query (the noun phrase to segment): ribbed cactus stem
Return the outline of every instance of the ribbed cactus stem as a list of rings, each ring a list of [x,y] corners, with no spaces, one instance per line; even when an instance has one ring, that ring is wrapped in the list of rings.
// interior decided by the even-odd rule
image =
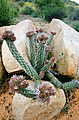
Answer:
[[[62,84],[62,89],[67,90],[71,90],[77,88],[79,88],[79,81],[77,80],[72,80],[74,81]]]
[[[47,73],[46,71],[46,76],[51,80],[49,81],[57,87],[60,88],[62,87],[62,83],[49,71]]]
[[[43,67],[46,63],[46,61],[48,56],[48,52],[44,49],[44,51],[43,56],[44,54],[43,61]]]
[[[49,46],[52,40],[54,35],[52,34],[50,34],[50,36],[46,43],[47,46]]]
[[[46,47],[47,45],[48,47],[53,39],[53,36],[55,35],[51,34],[50,34],[49,38],[46,43]],[[43,61],[43,65],[45,65],[48,55],[48,53],[45,49],[44,51],[44,56]]]
[[[11,52],[13,56],[22,67],[29,76],[35,80],[38,80],[39,78],[37,73],[33,68],[32,66],[28,64],[20,54],[12,41],[8,40],[6,40],[7,46],[8,44],[9,49]]]
[[[43,66],[43,62],[44,52],[44,46],[40,41],[38,48],[37,47],[36,60],[36,64],[35,68],[38,73],[39,71]]]
[[[46,64],[43,68],[42,67],[40,71],[42,71],[47,72],[48,70],[54,63],[53,57],[52,57],[47,65]]]
[[[37,93],[33,90],[26,88],[27,89],[23,89],[21,92],[21,94],[27,97],[33,98],[37,98],[38,94],[35,94]]]
[[[33,68],[35,68],[35,44],[32,36],[30,39],[29,37],[29,41],[30,53],[30,61]]]

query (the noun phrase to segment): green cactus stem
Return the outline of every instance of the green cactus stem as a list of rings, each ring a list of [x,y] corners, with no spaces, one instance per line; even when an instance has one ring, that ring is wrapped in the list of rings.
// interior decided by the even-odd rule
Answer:
[[[61,89],[62,87],[62,83],[49,71],[47,73],[46,71],[46,76],[49,78],[50,82],[56,86],[57,87]]]
[[[38,80],[39,78],[37,73],[33,68],[33,67],[26,62],[20,54],[16,48],[14,44],[11,40],[6,40],[7,46],[8,44],[9,49],[11,52],[13,56],[22,67],[29,76],[35,80]]]
[[[48,57],[48,53],[49,55],[48,51],[44,50],[44,56],[43,60],[43,64],[44,66]],[[46,46],[49,46],[53,39],[53,36],[55,35],[51,34],[50,33],[49,38],[46,43]]]
[[[62,89],[67,90],[71,90],[77,88],[79,88],[79,81],[77,80],[73,80],[73,81],[66,83],[62,84]]]
[[[44,54],[43,61],[43,67],[46,63],[46,61],[48,57],[48,53],[44,48],[44,51],[43,56]]]
[[[29,41],[30,51],[30,61],[33,68],[35,68],[35,44],[33,38],[35,37],[31,37],[30,39],[29,37]]]
[[[35,94],[37,93],[33,90],[26,88],[27,89],[23,89],[21,92],[21,94],[27,97],[33,98],[37,98],[38,94]]]
[[[47,72],[50,67],[54,64],[55,60],[55,59],[56,58],[52,57],[47,65],[45,65],[42,69],[41,67],[40,73],[42,71]]]
[[[52,34],[50,34],[50,36],[46,43],[47,46],[49,46],[52,40],[54,35]]]
[[[44,52],[43,54],[44,50],[44,46],[40,41],[38,48],[37,47],[36,60],[36,64],[35,68],[38,73],[39,71],[43,66],[43,59],[44,55],[43,57]]]

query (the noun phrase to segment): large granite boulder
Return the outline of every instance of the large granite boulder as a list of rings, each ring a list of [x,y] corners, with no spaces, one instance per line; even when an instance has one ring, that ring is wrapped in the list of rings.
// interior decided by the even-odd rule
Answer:
[[[64,106],[66,101],[65,95],[63,90],[55,87],[54,85],[48,82],[45,83],[49,83],[56,92],[56,95],[54,96],[50,96],[50,103],[46,105],[37,99],[29,98],[22,95],[18,93],[15,93],[12,104],[12,108],[13,114],[15,120],[51,120],[54,116],[58,114]],[[33,89],[34,89],[34,82],[30,80],[28,80],[30,88]],[[40,86],[41,84],[45,82],[46,81],[39,81],[38,85]]]
[[[78,61],[79,55],[79,33],[71,27],[66,24],[62,21],[58,19],[53,19],[49,25],[49,29],[48,30],[49,32],[52,31],[56,32],[56,35],[54,37],[54,42],[52,42],[53,46],[52,52],[52,56],[56,57],[57,61],[56,64],[56,70],[61,74],[71,76],[71,77],[75,76],[75,75],[77,72]]]
[[[16,37],[16,41],[14,41],[14,43],[19,52],[28,63],[30,64],[29,59],[30,59],[29,52],[29,40],[30,39],[26,38],[26,32],[27,32],[34,29],[34,27],[32,21],[28,20],[23,20],[25,21],[22,21],[14,26],[15,27],[7,27],[6,30],[12,30],[14,33]],[[2,47],[2,57],[3,63],[5,67],[5,69],[6,69],[8,73],[10,73],[18,71],[23,70],[23,69],[15,59],[12,55],[10,51],[9,50],[8,45],[7,47],[6,41],[4,41]]]

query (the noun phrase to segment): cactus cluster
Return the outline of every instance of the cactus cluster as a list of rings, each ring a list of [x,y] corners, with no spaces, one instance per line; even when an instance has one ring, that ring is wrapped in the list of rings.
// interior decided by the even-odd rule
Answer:
[[[13,56],[17,61],[24,69],[27,74],[34,80],[36,81],[35,86],[35,91],[30,90],[26,89],[24,89],[24,94],[26,93],[27,95],[27,92],[30,96],[35,95],[36,95],[36,87],[38,86],[38,82],[37,82],[38,80],[43,78],[45,74],[55,61],[55,59],[53,56],[47,63],[47,58],[49,50],[45,48],[50,47],[50,44],[52,40],[54,34],[52,33],[49,34],[45,33],[43,29],[40,29],[35,31],[28,31],[30,32],[26,33],[26,37],[29,37],[29,41],[30,53],[30,59],[31,65],[28,64],[27,61],[25,61],[18,51],[14,43],[13,44],[14,39],[15,41],[16,39],[13,32],[11,31],[5,31],[2,35],[2,39],[5,40],[6,40],[6,42]],[[19,76],[15,76],[17,75],[13,76],[10,80],[9,85],[13,93],[14,92],[16,91],[19,92],[23,90],[23,87],[28,87],[26,86],[28,85],[23,82],[27,80],[22,81],[19,78]],[[18,80],[18,78],[19,79],[19,83]]]
[[[51,82],[52,83],[57,87],[63,89],[65,91],[69,90],[70,89],[79,88],[79,81],[73,81],[69,83],[62,84],[58,79],[56,79],[50,70],[50,66],[51,68],[54,64],[56,60],[55,57],[50,57],[50,60],[48,56],[50,53],[51,48],[50,44],[53,39],[53,36],[57,33],[53,32],[49,33],[45,33],[43,29],[42,28],[35,31],[28,31],[30,32],[26,33],[26,37],[29,37],[30,56],[30,61],[31,65],[29,65],[27,61],[24,60],[24,59],[19,52],[16,47],[13,41],[17,39],[16,38],[12,32],[13,31],[5,31],[2,35],[2,39],[5,40],[6,40],[6,42],[13,56],[22,67],[27,74],[35,81],[35,91],[29,90],[28,88],[23,90],[22,93],[23,94],[27,96],[33,97],[35,96],[39,96],[39,97],[43,102],[46,101],[50,101],[49,99],[51,95],[54,95],[52,88],[51,87],[49,91],[48,92],[49,85],[44,85],[40,88],[38,88],[38,80],[42,79],[44,76],[45,74],[46,76]],[[11,78],[10,84],[12,83],[14,85],[10,85],[11,88],[11,89],[15,89],[12,91],[15,91],[17,89],[18,92],[20,88],[21,89],[22,85],[21,87],[18,87],[20,83],[15,86],[15,83],[13,78]],[[25,85],[23,81],[23,83],[27,88],[27,84]],[[38,90],[41,93],[39,94],[38,95]],[[46,98],[47,96],[47,100]]]

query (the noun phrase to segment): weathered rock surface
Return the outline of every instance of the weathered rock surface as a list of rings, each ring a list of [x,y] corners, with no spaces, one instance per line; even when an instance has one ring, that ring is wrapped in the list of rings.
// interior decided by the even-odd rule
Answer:
[[[27,32],[34,29],[34,27],[32,21],[28,20],[23,20],[25,21],[22,21],[13,27],[12,26],[12,30],[10,27],[7,27],[7,30],[9,30],[9,29],[13,31],[16,37],[16,41],[14,41],[14,43],[19,52],[28,63],[30,64],[29,59],[30,55],[29,57],[29,40],[30,39],[26,38],[26,32]],[[22,68],[12,55],[10,51],[9,50],[8,45],[7,47],[6,41],[4,41],[2,47],[2,57],[3,63],[5,67],[5,69],[6,69],[8,73],[10,73],[18,71],[23,70]]]
[[[44,105],[41,101],[39,101],[36,99],[26,97],[18,93],[15,93],[15,95],[13,99],[12,105],[13,115],[15,120],[51,120],[51,118],[59,113],[64,106],[66,101],[64,91],[61,89],[57,88],[52,84],[48,82],[46,83],[49,83],[56,92],[56,96],[51,96],[50,99],[50,103],[48,105]],[[30,80],[28,80],[29,82],[29,87],[32,89],[34,89],[34,82]],[[44,82],[46,81],[41,81],[37,84],[39,84],[39,86]]]
[[[4,73],[4,69],[1,58],[0,56],[0,79],[1,79]]]
[[[75,30],[66,24],[62,21],[58,19],[53,19],[50,24],[49,27],[48,31],[51,32],[49,31],[53,31],[57,33],[54,37],[54,42],[51,44],[54,44],[52,52],[52,55],[56,57],[57,58],[56,69],[60,74],[67,75],[72,77],[75,76],[75,75],[77,71],[78,64],[79,52],[79,33]]]

